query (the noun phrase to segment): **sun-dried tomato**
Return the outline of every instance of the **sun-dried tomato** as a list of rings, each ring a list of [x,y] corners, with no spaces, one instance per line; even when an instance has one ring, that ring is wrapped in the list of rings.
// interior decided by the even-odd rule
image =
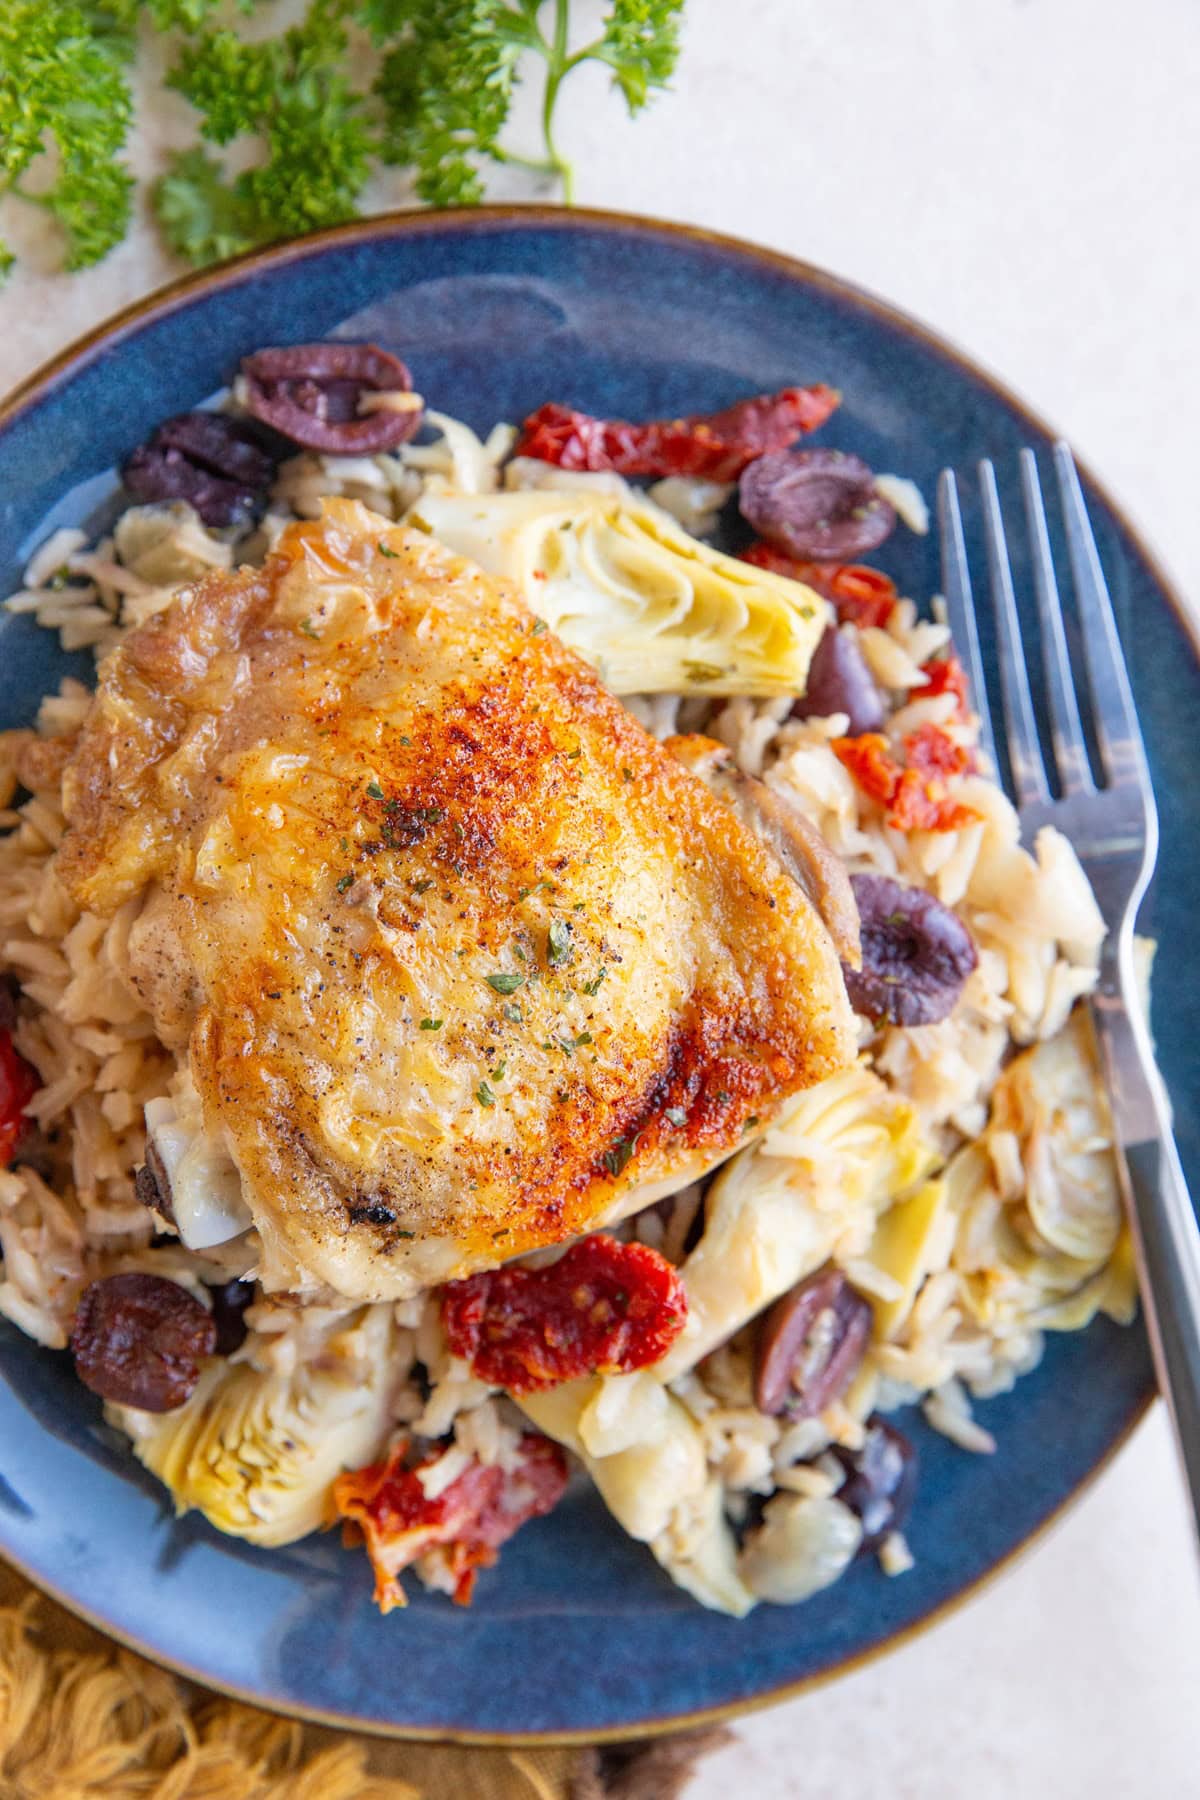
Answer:
[[[867,733],[852,737],[844,737],[831,741],[834,752],[862,791],[882,805],[890,805],[896,793],[903,770],[893,754],[888,739],[881,733]]]
[[[969,772],[973,765],[972,753],[937,724],[927,723],[903,738],[905,759],[909,769],[925,776],[959,776]]]
[[[912,697],[922,699],[948,693],[955,697],[955,718],[964,722],[969,716],[968,684],[966,674],[958,655],[952,651],[947,655],[934,658],[921,665],[921,672],[926,678],[925,685],[915,690]]]
[[[16,1049],[10,1031],[0,1029],[0,1168],[7,1167],[13,1159],[19,1140],[30,1124],[23,1110],[40,1086],[37,1074]]]
[[[822,563],[798,559],[759,539],[740,553],[742,560],[806,584],[834,604],[840,623],[850,623],[862,628],[870,626],[885,628],[899,599],[895,585],[887,575],[864,564]]]
[[[521,1437],[521,1464],[512,1470],[473,1462],[435,1498],[427,1497],[417,1472],[437,1462],[444,1451],[435,1447],[412,1468],[403,1467],[408,1444],[401,1440],[386,1460],[339,1477],[334,1484],[334,1501],[338,1516],[361,1527],[375,1575],[375,1601],[384,1614],[407,1603],[397,1575],[425,1553],[437,1550],[453,1585],[453,1599],[462,1606],[470,1603],[477,1569],[495,1564],[498,1550],[527,1520],[550,1512],[561,1497],[567,1481],[567,1463],[562,1448],[540,1434],[529,1431]]]
[[[625,475],[656,477],[682,475],[720,481],[735,481],[747,465],[768,452],[789,448],[801,435],[820,427],[840,403],[840,394],[822,383],[755,396],[716,413],[638,423],[601,418],[550,402],[527,417],[514,454],[542,460],[570,470],[612,470]]]
[[[572,1245],[558,1262],[541,1270],[507,1267],[449,1284],[443,1291],[443,1320],[451,1352],[468,1360],[476,1376],[516,1394],[530,1393],[585,1374],[629,1371],[657,1362],[682,1331],[687,1311],[684,1289],[674,1266],[651,1248],[597,1233]]]
[[[936,832],[953,831],[976,822],[979,816],[974,809],[938,790],[938,784],[924,780],[916,771],[908,770],[903,774],[886,821],[892,828],[903,831],[922,830]]]
[[[831,747],[862,791],[887,809],[887,824],[897,830],[950,831],[975,821],[978,815],[973,808],[954,799],[947,789],[947,779],[967,773],[973,765],[972,755],[939,727],[928,723],[904,738],[904,762],[899,761],[885,736],[876,732],[833,740]]]

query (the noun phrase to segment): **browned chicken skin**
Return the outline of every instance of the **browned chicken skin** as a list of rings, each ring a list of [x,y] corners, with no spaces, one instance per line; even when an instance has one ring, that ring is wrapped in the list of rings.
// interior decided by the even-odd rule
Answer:
[[[319,522],[289,526],[264,570],[213,575],[128,639],[103,665],[99,693],[64,783],[71,829],[58,856],[59,876],[84,906],[104,915],[130,904],[127,973],[165,1039],[189,1062],[208,1132],[229,1150],[260,1235],[266,1285],[382,1299],[580,1232],[690,1178],[730,1152],[789,1094],[832,1073],[853,1055],[854,1031],[835,948],[807,896],[735,814],[678,764],[514,596],[426,537],[336,500]]]

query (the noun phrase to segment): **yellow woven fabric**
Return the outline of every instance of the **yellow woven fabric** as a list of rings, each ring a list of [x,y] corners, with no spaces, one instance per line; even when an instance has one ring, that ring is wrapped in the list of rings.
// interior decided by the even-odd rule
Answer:
[[[491,1750],[354,1738],[327,1729],[301,1725],[213,1696],[126,1652],[41,1595],[0,1561],[0,1800],[673,1800],[685,1790],[697,1759],[729,1738],[722,1728],[604,1751],[561,1749]]]
[[[0,1800],[465,1800],[569,1800],[580,1768],[580,1752],[568,1750],[495,1751],[353,1739],[324,1729],[305,1727],[204,1693],[114,1645],[33,1590],[15,1573],[0,1563]]]

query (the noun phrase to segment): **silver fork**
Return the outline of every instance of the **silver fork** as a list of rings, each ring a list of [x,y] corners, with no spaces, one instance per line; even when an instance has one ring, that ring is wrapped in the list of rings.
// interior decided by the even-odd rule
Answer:
[[[1035,587],[1059,799],[1052,798],[1035,721],[995,474],[990,460],[978,465],[991,595],[996,616],[1001,709],[1012,776],[1010,791],[1026,834],[1052,823],[1071,841],[1087,873],[1108,929],[1092,1006],[1108,1083],[1124,1191],[1138,1259],[1142,1296],[1159,1384],[1168,1404],[1200,1532],[1200,1237],[1172,1132],[1169,1103],[1155,1061],[1134,975],[1133,941],[1136,916],[1154,867],[1158,844],[1158,818],[1141,735],[1108,592],[1071,452],[1059,442],[1053,458],[1066,530],[1072,584],[1090,678],[1091,715],[1103,773],[1099,785],[1093,780],[1069,655],[1035,454],[1021,451],[1021,481]],[[944,470],[937,489],[941,558],[948,617],[981,719],[981,745],[996,763],[955,475]]]

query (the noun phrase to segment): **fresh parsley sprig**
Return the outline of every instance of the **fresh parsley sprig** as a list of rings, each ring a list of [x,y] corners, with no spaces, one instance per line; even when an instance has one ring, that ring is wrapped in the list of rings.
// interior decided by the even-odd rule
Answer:
[[[67,268],[95,263],[125,235],[131,215],[133,176],[122,158],[134,109],[129,71],[156,34],[167,37],[168,81],[196,110],[198,142],[174,153],[152,190],[154,213],[168,245],[197,264],[356,215],[368,178],[382,167],[404,170],[418,197],[432,204],[475,204],[483,198],[489,168],[513,164],[557,181],[566,202],[574,196],[574,173],[559,146],[556,121],[563,84],[585,62],[606,66],[633,116],[676,68],[683,0],[546,0],[310,0],[301,20],[270,33],[271,0],[0,0],[0,193],[53,215],[64,234]],[[540,71],[542,145],[530,154],[505,140],[516,85],[534,69]],[[0,238],[0,276],[14,259]],[[222,154],[237,141],[237,167]],[[596,22],[592,36],[579,23],[584,14]],[[244,36],[241,22],[252,14],[254,30]]]

